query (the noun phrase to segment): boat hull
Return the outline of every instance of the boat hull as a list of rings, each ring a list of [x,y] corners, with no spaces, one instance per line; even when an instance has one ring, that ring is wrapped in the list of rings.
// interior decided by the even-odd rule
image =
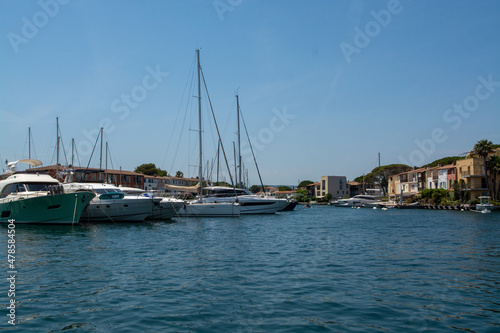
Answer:
[[[293,211],[297,205],[299,203],[296,201],[293,201],[289,202],[287,206],[284,208],[279,211]]]
[[[477,204],[476,206],[476,210],[481,211],[489,211],[493,210],[493,205],[491,204]]]
[[[29,197],[16,200],[6,200],[0,204],[0,223],[8,223],[8,221],[14,219],[16,224],[71,224],[80,222],[82,213],[96,195],[89,192],[80,192],[78,193],[67,193],[52,195],[44,195],[33,197]]]
[[[194,202],[185,204],[182,209],[179,210],[179,216],[186,217],[235,217],[240,216],[241,211],[241,207],[239,204],[229,203],[206,203]]]
[[[170,219],[173,217],[179,216],[179,212],[183,209],[185,203],[182,201],[162,200],[162,201],[154,203],[153,209],[151,214],[146,218],[149,220],[161,220]]]
[[[152,212],[153,203],[151,199],[147,198],[141,199],[130,199],[124,198],[122,199],[95,199],[91,201],[87,208],[83,212],[81,218],[81,222],[143,222]]]
[[[279,199],[272,199],[265,197],[264,198],[251,196],[238,196],[236,197],[212,197],[204,198],[204,201],[208,203],[239,203],[241,207],[240,214],[273,214],[287,207],[289,203],[288,201]]]

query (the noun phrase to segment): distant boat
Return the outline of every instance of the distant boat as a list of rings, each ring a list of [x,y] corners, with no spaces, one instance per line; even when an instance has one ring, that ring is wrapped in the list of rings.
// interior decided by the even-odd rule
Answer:
[[[245,189],[236,188],[221,186],[204,187],[205,202],[215,203],[226,202],[238,202],[241,207],[240,214],[273,214],[286,208],[290,203],[286,199],[272,198],[265,196],[256,195]]]
[[[6,223],[10,220],[15,220],[15,223],[56,224],[69,224],[78,223],[84,210],[95,196],[92,192],[86,191],[75,193],[64,193],[63,187],[59,181],[46,174],[15,173],[17,163],[26,163],[34,167],[42,164],[39,160],[25,159],[10,163],[9,164],[12,174],[4,180],[0,180],[0,223]]]
[[[370,208],[375,207],[380,207],[380,203],[379,199],[381,199],[377,196],[372,195],[368,195],[364,194],[366,195],[357,195],[351,198],[347,199],[340,199],[331,203],[333,206],[344,207],[361,207],[361,206]]]
[[[491,213],[491,212],[493,208],[493,204],[490,203],[490,199],[492,199],[488,196],[481,196],[477,198],[480,199],[480,203],[478,204],[476,204],[476,211],[478,211],[482,213]]]

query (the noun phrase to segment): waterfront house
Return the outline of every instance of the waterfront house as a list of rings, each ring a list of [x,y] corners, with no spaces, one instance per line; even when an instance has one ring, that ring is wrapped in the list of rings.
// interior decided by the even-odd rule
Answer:
[[[466,186],[466,190],[470,200],[478,200],[479,196],[489,195],[486,183],[485,172],[486,172],[483,158],[478,156],[472,151],[464,159],[456,161],[456,178],[459,182],[463,180]],[[489,156],[495,155],[500,156],[500,148],[496,148]],[[497,188],[500,184],[500,178],[497,181]],[[490,183],[492,180],[490,176]]]
[[[426,188],[431,189],[437,189],[439,181],[438,180],[439,173],[438,171],[438,167],[431,167],[433,168],[428,168],[426,171]]]
[[[457,172],[456,163],[455,161],[451,167],[447,169],[447,178],[448,188],[449,190],[453,190],[453,184],[457,178]]]
[[[165,177],[155,176],[145,175],[144,178],[144,190],[149,191],[158,191],[163,192],[165,189],[165,185],[166,181]]]
[[[349,189],[349,197],[353,197],[356,195],[365,194],[364,187],[362,183],[353,181],[351,182],[347,182],[346,185]]]
[[[291,199],[295,198],[296,192],[295,190],[290,190],[292,191],[279,191],[273,192],[273,196],[277,198],[280,198]]]
[[[345,176],[322,176],[320,182],[320,188],[319,195],[315,196],[319,198],[323,198],[326,194],[330,193],[332,196],[332,198],[339,199],[344,197],[349,194],[349,187]]]
[[[314,182],[316,183],[312,183],[306,186],[306,189],[309,197],[317,197],[320,193],[320,182]]]
[[[412,170],[398,174],[388,177],[388,195],[391,200],[399,201],[401,199],[401,195],[403,195],[403,199],[409,198],[418,194],[421,188],[426,186],[422,181],[425,177],[425,168],[418,168],[414,167]]]

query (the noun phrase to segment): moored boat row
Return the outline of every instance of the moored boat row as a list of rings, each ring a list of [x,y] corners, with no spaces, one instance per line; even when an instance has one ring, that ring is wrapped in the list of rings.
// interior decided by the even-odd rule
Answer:
[[[174,217],[237,216],[241,214],[271,214],[281,211],[294,209],[287,208],[294,203],[285,200],[253,195],[247,190],[224,187],[209,187],[205,189],[207,194],[190,201],[185,201],[175,198],[159,197],[140,189],[118,187],[112,184],[80,182],[69,182],[61,183],[47,174],[13,173],[5,179],[0,181],[0,222],[6,223],[13,219],[17,223],[38,223],[71,224],[81,222],[141,222],[145,220],[167,220]],[[17,163],[27,163],[32,166],[41,165],[40,161],[30,159],[17,161],[11,164],[14,170]],[[71,176],[66,178],[71,181]]]

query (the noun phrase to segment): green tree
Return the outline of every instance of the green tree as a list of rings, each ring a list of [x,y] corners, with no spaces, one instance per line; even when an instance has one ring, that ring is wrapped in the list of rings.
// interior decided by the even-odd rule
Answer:
[[[309,185],[315,183],[309,180],[303,180],[305,181],[301,181],[298,185],[298,188],[304,188],[308,186],[306,185]]]
[[[333,195],[331,193],[327,193],[324,197],[325,200],[329,202],[331,199],[332,201]]]
[[[144,174],[145,175],[149,175],[153,176],[155,175],[160,176],[164,176],[168,175],[167,171],[161,169],[156,167],[154,163],[147,163],[145,164],[141,164],[140,166],[136,167],[135,172]]]
[[[214,182],[213,185],[215,186],[219,186],[232,187],[232,185],[224,181],[220,181],[218,182]]]
[[[298,202],[308,202],[309,200],[307,194],[307,190],[301,189],[299,189],[296,191],[295,198]]]
[[[254,194],[259,192],[261,190],[261,186],[256,185],[252,185],[249,190],[253,193],[254,193]]]
[[[177,171],[175,175],[175,177],[182,178],[184,177],[184,175],[182,171]]]
[[[278,189],[280,191],[291,191],[292,189],[290,187],[286,186],[279,186]]]
[[[432,194],[431,196],[434,202],[435,203],[433,204],[440,205],[449,197],[448,191],[444,189],[434,189],[432,190]]]
[[[486,165],[486,169],[489,171],[492,176],[492,194],[493,194],[492,198],[495,200],[500,200],[500,186],[496,189],[497,183],[497,178],[500,174],[500,156],[494,155],[493,155],[487,160]]]
[[[456,161],[459,160],[464,159],[464,157],[454,156],[450,156],[452,157],[445,157],[434,161],[426,165],[422,166],[422,168],[427,167],[436,167],[440,164],[445,165],[451,164]]]
[[[387,193],[388,179],[390,176],[411,170],[412,169],[410,166],[403,164],[389,164],[391,165],[380,166],[380,180],[379,177],[379,167],[374,168],[371,172],[363,176],[355,177],[354,182],[365,183],[365,188],[371,187],[380,182],[385,193]]]
[[[480,140],[474,145],[474,150],[476,154],[483,158],[484,166],[486,171],[486,161],[488,156],[493,150],[493,144],[490,140],[482,139],[484,140]],[[488,178],[488,174],[485,170],[484,175],[486,180],[487,190],[491,197],[491,194]]]

